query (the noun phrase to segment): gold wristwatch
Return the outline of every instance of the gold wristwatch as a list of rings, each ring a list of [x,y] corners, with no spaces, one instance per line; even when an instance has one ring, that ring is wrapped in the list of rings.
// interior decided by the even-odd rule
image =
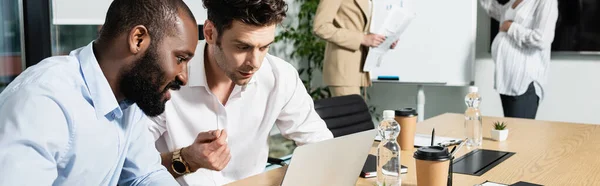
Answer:
[[[181,153],[183,149],[184,148],[180,148],[173,152],[172,160],[172,164],[171,167],[176,174],[180,175],[184,175],[190,173],[191,173],[188,163],[182,158]]]

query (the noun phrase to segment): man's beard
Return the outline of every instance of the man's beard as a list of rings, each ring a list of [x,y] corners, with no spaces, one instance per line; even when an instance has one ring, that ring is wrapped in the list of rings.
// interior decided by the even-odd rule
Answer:
[[[174,80],[165,87],[161,88],[166,80],[165,73],[160,66],[156,47],[152,43],[146,53],[142,58],[134,62],[134,66],[127,71],[124,72],[120,81],[120,89],[127,100],[136,103],[138,106],[146,115],[151,117],[159,115],[163,113],[165,109],[165,104],[167,100],[163,100],[163,95],[170,89],[178,90],[181,86],[181,82]]]

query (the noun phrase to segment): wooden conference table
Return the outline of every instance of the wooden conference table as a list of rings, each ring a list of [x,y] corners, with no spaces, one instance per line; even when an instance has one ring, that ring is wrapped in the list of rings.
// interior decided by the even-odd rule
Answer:
[[[525,181],[545,185],[600,185],[600,125],[580,124],[509,118],[489,117],[483,117],[483,149],[487,149],[512,152],[517,153],[481,176],[472,176],[454,173],[452,184],[470,186],[482,183],[487,180],[505,184],[512,184],[519,181]],[[460,138],[462,137],[464,116],[460,114],[443,114],[417,124],[417,133],[430,134],[434,124],[436,129],[436,135]],[[232,186],[243,185],[250,185],[271,186],[280,185],[286,168],[283,167],[228,184]],[[415,161],[412,156],[414,151],[401,151],[401,163],[409,168],[408,173],[401,176],[402,185],[416,185],[416,178]],[[509,136],[506,141],[498,142],[490,139],[490,131],[494,121],[505,121],[509,130]],[[356,185],[361,186],[371,186],[376,185],[376,178],[358,178]],[[469,152],[468,148],[464,147],[457,154],[457,158]],[[376,141],[371,150],[371,154],[375,154]]]

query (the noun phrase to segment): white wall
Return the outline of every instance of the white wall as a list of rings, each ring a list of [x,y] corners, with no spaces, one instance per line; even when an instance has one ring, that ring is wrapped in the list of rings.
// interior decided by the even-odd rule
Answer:
[[[581,123],[600,124],[600,93],[600,84],[597,83],[600,78],[600,61],[598,57],[572,56],[560,56],[553,59],[551,65],[551,73],[549,77],[549,83],[547,87],[548,93],[546,98],[541,101],[537,117],[538,120],[560,121],[569,122]],[[484,115],[497,116],[502,116],[502,109],[500,99],[493,87],[493,72],[494,68],[493,61],[488,58],[482,58],[477,61],[476,85],[480,87],[481,93],[484,100],[481,110]]]
[[[112,0],[52,0],[52,23],[56,25],[102,25],[104,22],[107,10],[112,2]],[[198,24],[203,24],[207,16],[201,0],[183,0],[188,6],[193,13]]]
[[[600,82],[600,56],[586,55],[563,55],[557,54],[552,56],[547,96],[540,104],[537,117],[538,120],[559,121],[581,123],[600,124]],[[493,79],[494,65],[489,53],[490,35],[490,20],[479,7],[478,13],[477,46],[477,56],[475,72],[475,85],[478,86],[483,99],[481,110],[483,115],[492,116],[504,116],[499,96],[493,88]],[[426,87],[425,119],[447,112],[462,113],[466,108],[464,102],[464,96],[468,92],[466,87]],[[372,100],[368,103],[376,106],[379,113],[384,109],[393,109],[403,107],[416,107],[416,86],[407,85],[376,84],[369,90]]]

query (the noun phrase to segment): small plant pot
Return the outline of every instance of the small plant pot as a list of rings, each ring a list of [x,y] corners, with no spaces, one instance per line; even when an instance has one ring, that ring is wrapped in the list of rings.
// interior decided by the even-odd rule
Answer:
[[[491,136],[493,140],[498,141],[505,141],[507,139],[509,132],[509,130],[508,129],[502,130],[497,130],[493,129],[492,131],[491,129]]]

